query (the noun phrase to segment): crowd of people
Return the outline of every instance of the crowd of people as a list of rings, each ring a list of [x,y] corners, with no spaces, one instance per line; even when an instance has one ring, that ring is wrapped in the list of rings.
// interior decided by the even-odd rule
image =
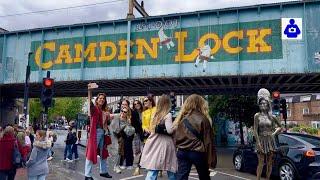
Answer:
[[[147,173],[146,180],[152,180],[166,172],[170,180],[188,179],[192,164],[196,167],[200,179],[210,179],[209,172],[209,168],[215,168],[216,164],[216,155],[213,137],[212,121],[208,113],[208,104],[202,96],[194,94],[188,97],[183,105],[179,114],[174,121],[171,112],[171,101],[169,95],[162,95],[156,104],[153,96],[146,96],[142,102],[136,99],[130,107],[130,101],[126,99],[121,100],[121,104],[118,110],[112,113],[108,110],[106,98],[106,94],[102,93],[98,94],[94,102],[92,100],[92,88],[89,83],[88,88],[88,97],[90,125],[86,149],[85,172],[85,180],[93,179],[92,175],[93,165],[99,161],[100,177],[111,178],[113,177],[109,174],[110,170],[107,165],[107,160],[109,156],[108,146],[112,145],[116,152],[113,170],[116,173],[120,173],[126,169],[134,170],[132,175],[136,176],[141,174],[141,169],[146,169]],[[54,152],[52,148],[57,139],[55,132],[50,127],[47,131],[43,130],[35,130],[31,126],[25,129],[21,127],[8,125],[4,129],[0,128],[0,154],[13,154],[13,156],[0,156],[0,179],[4,179],[13,180],[17,169],[22,167],[27,169],[27,175],[30,180],[37,179],[41,180],[46,178],[49,173],[48,162],[53,159]],[[65,140],[64,161],[71,162],[79,159],[77,145],[78,139],[72,125],[68,130]],[[15,161],[20,158],[20,163]],[[20,157],[16,156],[18,153]]]
[[[162,172],[167,172],[168,179],[173,180],[183,180],[188,179],[192,164],[195,166],[201,180],[210,179],[209,172],[210,168],[215,168],[217,162],[212,121],[208,113],[208,104],[202,96],[195,94],[189,96],[184,103],[179,114],[174,121],[172,117],[170,96],[166,95],[162,95],[156,104],[152,96],[145,96],[143,103],[138,100],[134,101],[132,107],[130,107],[130,102],[125,99],[121,101],[121,106],[116,112],[110,113],[107,107],[106,94],[99,93],[93,104],[92,99],[92,90],[95,87],[90,83],[88,86],[88,98],[90,122],[90,131],[86,151],[85,180],[92,180],[92,166],[97,163],[97,154],[100,158],[100,176],[108,178],[112,178],[107,167],[108,147],[111,143],[109,137],[114,135],[115,139],[112,143],[116,148],[117,155],[115,165],[113,169],[116,173],[121,173],[122,170],[135,168],[133,175],[137,175],[141,174],[140,167],[148,171],[146,178],[148,180],[157,179],[157,175],[162,175]]]

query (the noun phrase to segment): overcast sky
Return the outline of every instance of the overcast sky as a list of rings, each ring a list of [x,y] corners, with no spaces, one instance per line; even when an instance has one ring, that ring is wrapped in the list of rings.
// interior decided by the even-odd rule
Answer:
[[[29,29],[61,25],[73,24],[118,19],[122,19],[126,18],[128,7],[128,0],[48,0],[0,0],[0,27],[10,31],[15,30]],[[201,10],[216,9],[230,7],[246,6],[248,5],[273,3],[283,1],[289,1],[287,0],[144,0],[145,8],[148,14],[151,16],[184,12],[189,12]],[[97,5],[73,8],[63,9],[60,8],[72,7],[85,5],[97,3]],[[36,12],[38,11],[45,11],[38,13],[29,13],[32,12]],[[139,12],[134,12],[137,17]],[[61,9],[61,10],[53,10],[55,9]],[[141,2],[141,0],[136,1]]]

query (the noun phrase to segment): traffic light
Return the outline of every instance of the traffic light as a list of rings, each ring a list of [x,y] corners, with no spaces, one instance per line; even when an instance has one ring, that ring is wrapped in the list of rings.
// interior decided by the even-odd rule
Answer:
[[[50,78],[43,78],[43,81],[41,95],[41,101],[43,106],[46,107],[51,107],[52,105],[53,100],[52,100],[54,93],[54,79]]]
[[[280,92],[278,91],[274,91],[272,94],[273,101],[272,102],[272,113],[275,115],[279,115],[280,113]]]
[[[286,99],[281,99],[280,102],[280,112],[283,116],[283,119],[287,119],[287,108]]]

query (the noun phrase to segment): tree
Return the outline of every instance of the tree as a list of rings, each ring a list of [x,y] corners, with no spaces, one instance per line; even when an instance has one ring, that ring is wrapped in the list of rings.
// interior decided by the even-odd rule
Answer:
[[[32,121],[39,119],[41,114],[42,108],[41,103],[39,98],[33,98],[35,99],[30,99],[29,102],[30,103],[29,106],[29,118],[31,123],[35,123]]]
[[[67,120],[69,120],[76,119],[78,112],[79,114],[82,110],[82,108],[84,101],[84,99],[80,97],[75,98],[71,98],[67,97],[65,98],[55,98],[55,102],[54,107],[49,109],[49,119],[53,119],[58,116],[65,116]]]

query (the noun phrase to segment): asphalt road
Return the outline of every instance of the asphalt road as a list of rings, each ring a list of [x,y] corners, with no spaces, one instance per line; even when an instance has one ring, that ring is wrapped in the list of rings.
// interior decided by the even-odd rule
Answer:
[[[66,136],[67,131],[61,130],[57,131],[58,135],[58,139],[54,147],[54,153],[55,151],[54,160],[48,161],[50,173],[47,178],[49,180],[79,180],[84,179],[85,155],[85,147],[78,146],[79,155],[80,159],[78,161],[68,162],[63,161],[63,154],[65,145],[64,140]],[[218,164],[216,170],[210,173],[211,179],[224,180],[244,180],[255,179],[255,175],[246,173],[241,173],[234,170],[232,163],[232,155],[233,149],[223,148],[224,149],[218,148]],[[111,157],[108,158],[108,167],[109,173],[114,177],[111,179],[124,180],[131,180],[129,179],[140,180],[145,179],[146,171],[142,169],[142,175],[136,176],[132,176],[134,170],[122,170],[122,174],[116,174],[113,170],[115,159],[113,155],[113,148],[111,145],[110,149],[111,153]],[[99,166],[98,164],[93,167],[93,178],[95,179],[107,179],[99,176]],[[16,178],[18,180],[22,180],[26,179],[26,172],[24,169],[20,169],[17,173]],[[196,170],[193,168],[188,179],[195,180],[199,179]],[[86,144],[85,140],[87,136],[82,134],[82,139],[81,144]],[[164,172],[163,177],[159,177],[158,179],[167,179],[167,175]]]

